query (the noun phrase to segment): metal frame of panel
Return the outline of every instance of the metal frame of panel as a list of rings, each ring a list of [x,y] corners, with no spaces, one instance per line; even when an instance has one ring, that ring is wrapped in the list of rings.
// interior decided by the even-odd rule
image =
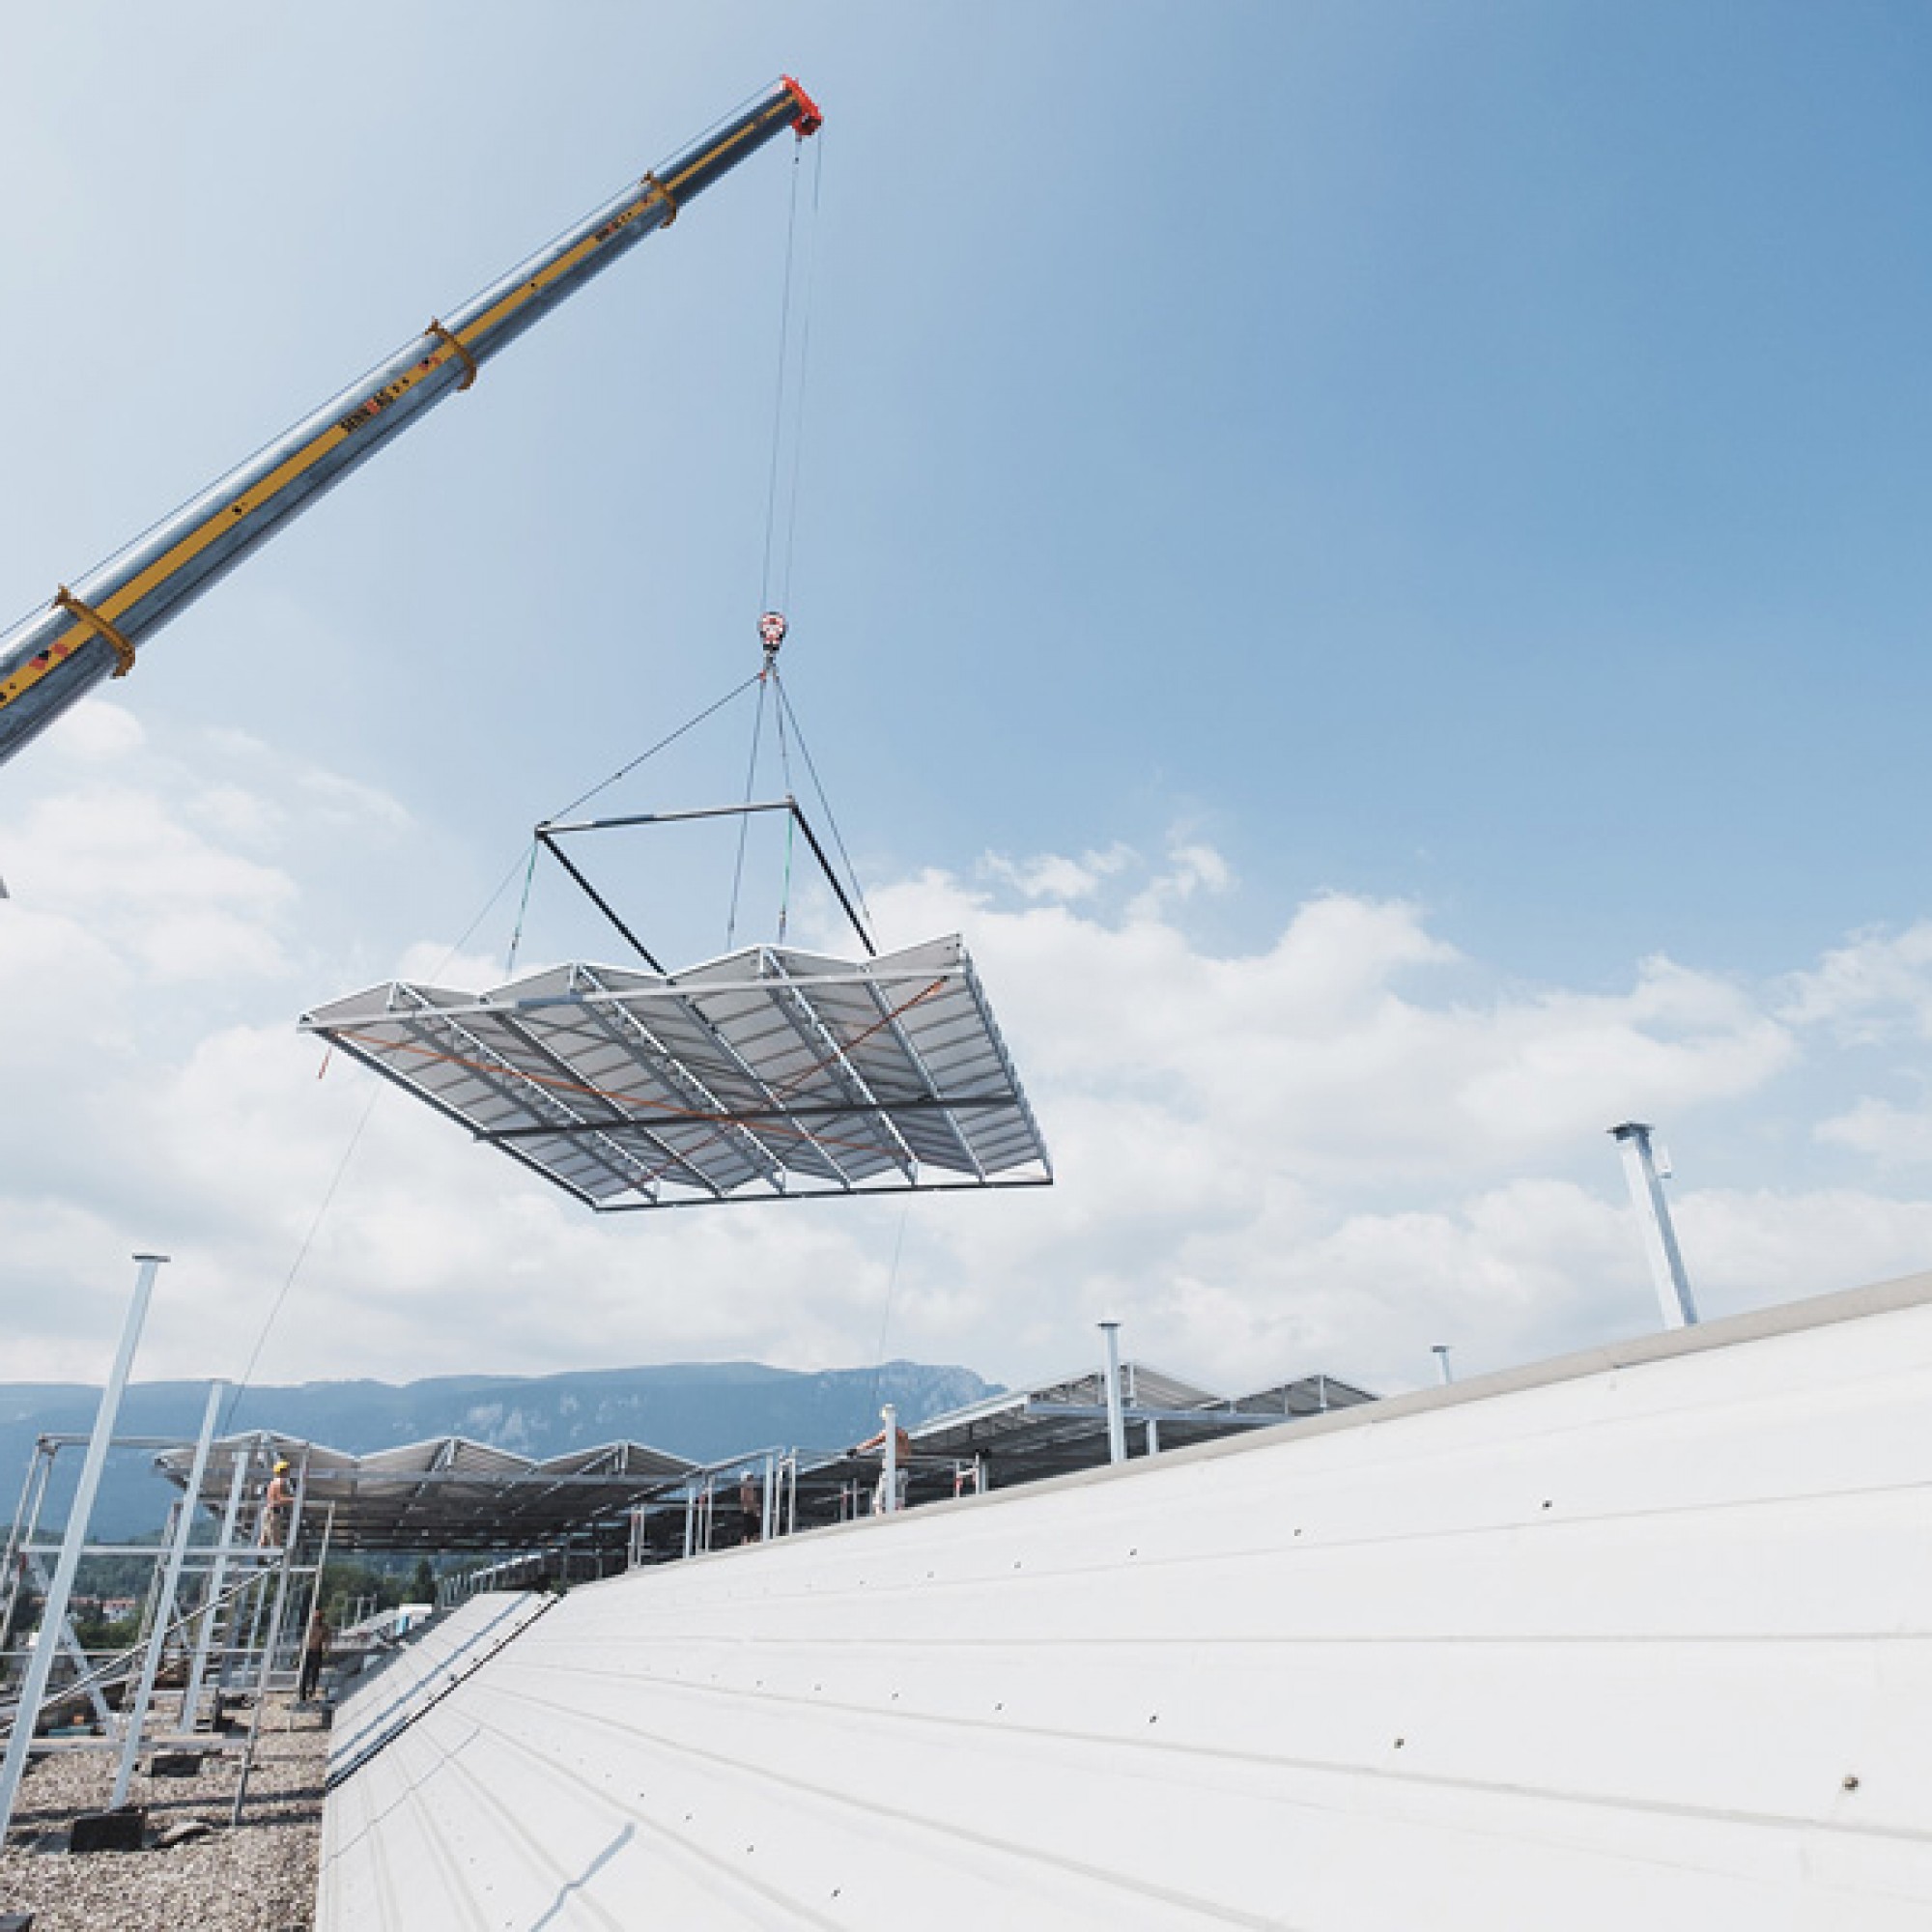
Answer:
[[[676,975],[571,963],[475,996],[397,981],[314,1009],[300,1023],[594,1208],[606,1212],[738,1200],[1047,1184],[1051,1161],[963,944],[955,935],[855,964],[776,945],[744,949]]]

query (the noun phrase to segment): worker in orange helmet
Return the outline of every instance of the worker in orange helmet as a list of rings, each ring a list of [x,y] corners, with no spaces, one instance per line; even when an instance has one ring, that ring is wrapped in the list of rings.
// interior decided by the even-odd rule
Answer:
[[[265,1494],[257,1547],[281,1548],[287,1542],[290,1515],[294,1500],[294,1492],[288,1478],[290,1465],[286,1460],[278,1459],[274,1463],[272,1473]]]

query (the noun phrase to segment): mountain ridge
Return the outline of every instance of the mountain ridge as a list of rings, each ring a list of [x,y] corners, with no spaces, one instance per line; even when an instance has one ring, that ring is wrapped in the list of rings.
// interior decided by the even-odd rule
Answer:
[[[912,1423],[1001,1391],[968,1368],[897,1360],[875,1367],[818,1371],[786,1370],[750,1361],[653,1364],[532,1376],[445,1375],[397,1384],[365,1378],[242,1389],[221,1419],[222,1434],[264,1428],[358,1455],[453,1434],[538,1459],[628,1438],[703,1463],[767,1446],[833,1449],[871,1434],[882,1403],[895,1403],[903,1422]],[[24,1472],[40,1435],[88,1435],[100,1390],[79,1383],[0,1383],[0,1490],[12,1468]],[[126,1449],[111,1456],[90,1534],[97,1539],[139,1535],[159,1525],[170,1492],[152,1472],[152,1452]],[[131,1383],[122,1403],[116,1435],[193,1439],[206,1403],[206,1380]],[[81,1449],[61,1450],[58,1482],[43,1514],[43,1523],[62,1520],[80,1468]]]

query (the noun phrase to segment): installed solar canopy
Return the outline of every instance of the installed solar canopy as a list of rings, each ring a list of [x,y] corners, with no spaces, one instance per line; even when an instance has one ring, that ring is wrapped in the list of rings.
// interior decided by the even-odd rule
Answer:
[[[320,1536],[326,1519],[331,1547],[340,1549],[452,1551],[520,1549],[593,1531],[693,1467],[686,1460],[643,1444],[619,1441],[538,1461],[455,1435],[357,1455],[276,1434],[249,1434],[214,1442],[200,1493],[204,1508],[218,1510],[228,1494],[236,1461],[244,1458],[259,1478],[268,1454],[288,1461],[301,1497],[303,1532]],[[172,1481],[185,1488],[194,1457],[191,1444],[157,1455],[156,1466]]]
[[[1095,1370],[990,1397],[911,1426],[911,1500],[916,1503],[943,1496],[952,1486],[952,1465],[978,1461],[990,1487],[1006,1488],[1107,1463],[1110,1454],[1104,1372]],[[1129,1456],[1169,1451],[1377,1400],[1370,1392],[1323,1374],[1303,1377],[1237,1397],[1221,1396],[1146,1364],[1129,1360],[1121,1365],[1122,1404]],[[875,1479],[878,1460],[845,1451],[805,1463],[798,1475],[803,1509],[824,1515],[825,1498],[855,1482]]]
[[[614,1210],[814,1193],[1045,1183],[1052,1176],[1045,1149],[961,940],[953,936],[860,963],[762,945],[671,975],[569,963],[478,995],[395,982],[314,1009],[301,1023],[599,1210]]]

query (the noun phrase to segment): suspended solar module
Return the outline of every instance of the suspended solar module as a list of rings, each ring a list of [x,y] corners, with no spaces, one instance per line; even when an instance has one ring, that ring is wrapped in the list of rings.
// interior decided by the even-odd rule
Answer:
[[[954,936],[856,963],[766,944],[673,975],[570,963],[476,995],[396,981],[314,1009],[301,1024],[602,1212],[810,1194],[1042,1184],[1052,1178],[1046,1151],[962,942]]]

